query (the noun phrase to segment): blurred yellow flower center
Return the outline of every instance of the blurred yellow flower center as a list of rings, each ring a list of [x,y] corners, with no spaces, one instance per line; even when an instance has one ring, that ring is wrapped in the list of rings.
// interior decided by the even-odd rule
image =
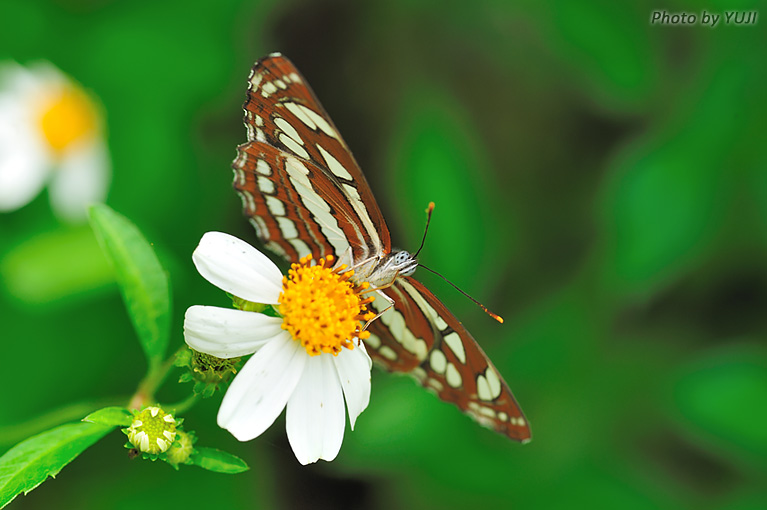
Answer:
[[[84,92],[71,86],[67,86],[59,93],[49,98],[48,102],[44,104],[40,120],[42,132],[52,149],[57,152],[61,152],[72,144],[95,133],[97,122],[97,113],[93,104]]]
[[[333,270],[329,267],[333,260],[332,254],[315,265],[310,265],[312,257],[308,255],[292,266],[287,276],[283,278],[283,289],[279,297],[280,313],[283,317],[282,328],[288,331],[295,340],[299,341],[309,355],[317,355],[324,352],[337,355],[343,347],[353,349],[353,338],[366,339],[371,333],[362,330],[361,321],[371,320],[376,315],[368,311],[366,306],[373,298],[363,298],[361,292],[368,288],[367,282],[357,286],[348,280],[355,272],[351,270],[343,272],[346,268],[345,264]]]

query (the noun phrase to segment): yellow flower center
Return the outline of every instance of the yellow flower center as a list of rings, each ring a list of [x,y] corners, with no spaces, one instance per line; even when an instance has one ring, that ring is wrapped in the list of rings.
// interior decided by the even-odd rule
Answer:
[[[312,257],[309,255],[292,265],[287,276],[283,278],[283,289],[279,297],[279,311],[283,318],[282,328],[288,331],[294,339],[300,342],[309,355],[317,355],[325,352],[337,355],[343,347],[350,349],[354,347],[353,339],[364,339],[369,337],[370,333],[362,330],[362,321],[368,321],[376,315],[368,310],[366,306],[373,298],[363,298],[361,293],[370,286],[366,283],[356,285],[348,280],[355,271],[350,270],[343,272],[348,266],[343,265],[335,269],[329,267],[333,260],[332,254],[315,265],[310,265]]]
[[[72,144],[93,134],[96,130],[98,116],[95,106],[83,91],[72,86],[66,86],[57,94],[50,97],[48,102],[43,105],[40,124],[44,136],[53,150],[57,152],[61,152]]]

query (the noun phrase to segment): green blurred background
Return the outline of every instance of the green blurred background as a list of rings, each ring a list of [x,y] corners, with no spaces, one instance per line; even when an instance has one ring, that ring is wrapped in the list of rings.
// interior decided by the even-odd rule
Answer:
[[[755,1],[638,3],[389,0],[157,2],[3,0],[0,4],[0,59],[49,60],[101,98],[106,114],[114,173],[108,204],[139,224],[170,271],[174,294],[174,347],[182,344],[182,314],[190,304],[226,304],[226,297],[196,273],[190,255],[204,231],[219,230],[256,242],[231,188],[233,149],[245,140],[241,109],[250,65],[271,51],[283,51],[306,76],[362,165],[399,247],[417,248],[428,201],[437,202],[431,233],[421,258],[507,319],[501,327],[430,273],[417,273],[466,324],[502,372],[532,423],[534,441],[524,447],[482,428],[403,377],[374,371],[372,400],[334,462],[300,467],[287,444],[282,417],[264,436],[243,445],[214,425],[219,396],[200,403],[184,417],[201,442],[241,455],[253,468],[243,475],[230,476],[128,459],[121,434],[113,433],[27,497],[18,497],[9,508],[254,508],[581,508],[767,508],[767,94],[767,26],[659,27],[648,24],[653,8],[696,13],[759,9]],[[0,302],[3,388],[0,425],[17,424],[68,403],[131,393],[146,367],[111,274],[88,229],[59,224],[43,195],[23,209],[0,217]],[[176,371],[159,396],[167,402],[182,398],[190,387],[173,384]],[[0,427],[1,452],[26,434]]]

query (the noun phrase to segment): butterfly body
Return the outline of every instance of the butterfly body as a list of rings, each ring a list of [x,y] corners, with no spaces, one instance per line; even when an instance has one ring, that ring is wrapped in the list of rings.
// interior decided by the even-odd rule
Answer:
[[[244,108],[248,141],[238,147],[238,157],[233,161],[234,185],[242,200],[244,211],[265,245],[291,262],[311,253],[316,260],[331,255],[354,270],[355,283],[368,282],[377,293],[370,307],[380,316],[367,327],[371,334],[365,343],[372,358],[387,370],[408,373],[443,400],[453,403],[480,423],[522,443],[531,439],[529,425],[503,378],[461,322],[422,284],[411,277],[418,264],[416,257],[404,250],[392,250],[389,231],[364,176],[338,131],[294,65],[282,55],[273,54],[255,63],[249,77],[248,93]]]
[[[403,250],[397,250],[386,254],[382,254],[367,260],[352,262],[351,267],[354,271],[354,275],[350,279],[358,283],[367,282],[373,288],[388,287],[400,276],[408,276],[413,274],[418,266],[418,262],[416,258],[408,252]]]

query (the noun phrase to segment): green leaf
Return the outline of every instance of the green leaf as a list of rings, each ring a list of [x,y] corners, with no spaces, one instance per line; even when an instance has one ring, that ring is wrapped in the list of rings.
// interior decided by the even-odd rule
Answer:
[[[642,104],[658,79],[658,68],[654,63],[648,32],[645,25],[635,21],[648,14],[639,7],[607,0],[597,0],[590,2],[569,3],[564,1],[557,9],[559,15],[551,18],[557,29],[551,33],[551,43],[562,58],[571,63],[574,74],[574,79],[592,89],[592,94],[598,97],[603,104]]]
[[[133,417],[132,413],[127,409],[122,407],[112,406],[95,411],[84,418],[82,421],[87,422],[111,426],[127,427],[131,424]]]
[[[762,353],[744,351],[717,352],[709,358],[687,368],[688,372],[681,377],[675,389],[675,399],[679,410],[692,427],[705,433],[712,440],[726,445],[728,451],[754,459],[763,464],[767,459],[767,410],[762,403],[767,402],[767,359]]]
[[[736,98],[746,96],[743,73],[731,66],[710,81],[700,84],[706,89],[690,95],[696,98],[693,106],[682,102],[675,106],[676,113],[665,124],[658,122],[648,135],[627,146],[613,164],[604,214],[609,249],[604,268],[609,279],[621,290],[645,292],[688,271],[704,258],[719,234],[732,199],[734,178],[731,169],[739,165],[731,160],[731,148],[748,132],[741,120],[746,107],[736,102]]]
[[[133,223],[104,204],[96,204],[89,209],[91,224],[102,248],[113,267],[128,311],[151,367],[159,365],[165,353],[169,339],[170,323],[170,295],[168,278],[151,246]]]
[[[62,227],[57,230],[39,234],[13,247],[0,261],[0,278],[12,298],[32,306],[44,305],[75,296],[81,296],[106,290],[114,281],[113,272],[104,258],[92,230],[86,226],[71,228]]]
[[[74,423],[60,426],[32,437],[14,446],[0,458],[0,509],[8,504],[20,493],[26,494],[44,482],[48,476],[55,477],[63,467],[72,461],[83,451],[106,435],[114,427],[91,423]]]
[[[403,243],[414,251],[422,237],[428,202],[435,201],[434,221],[430,224],[429,237],[424,249],[430,263],[456,281],[482,280],[482,274],[472,269],[478,267],[492,267],[493,260],[499,256],[502,240],[494,233],[488,231],[489,227],[485,218],[499,214],[497,209],[504,206],[502,198],[498,196],[489,181],[488,169],[490,165],[482,156],[488,151],[472,133],[471,121],[465,113],[455,107],[456,101],[447,91],[442,91],[437,87],[414,87],[407,98],[398,122],[400,126],[391,165],[396,171],[390,183],[397,188],[407,220],[407,225],[412,227],[410,240]],[[503,214],[507,230],[504,237],[510,240],[513,236],[513,219],[504,210]],[[456,232],[460,232],[461,242],[456,244]]]
[[[198,447],[191,460],[193,464],[208,470],[221,473],[232,474],[240,473],[248,470],[249,466],[241,459],[233,455],[214,448]]]

